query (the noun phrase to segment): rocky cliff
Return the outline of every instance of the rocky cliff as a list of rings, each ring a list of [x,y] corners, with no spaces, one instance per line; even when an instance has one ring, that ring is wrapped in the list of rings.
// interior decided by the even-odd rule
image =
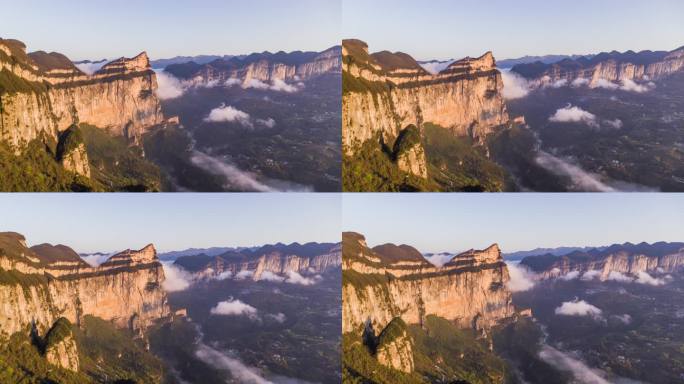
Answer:
[[[0,233],[0,334],[7,336],[23,330],[31,324],[39,334],[43,334],[52,327],[57,319],[63,318],[78,325],[84,316],[90,315],[110,321],[119,327],[141,333],[156,320],[168,316],[170,312],[166,295],[160,286],[164,280],[164,273],[153,246],[149,245],[138,251],[128,250],[115,255],[96,269],[88,265],[71,249],[63,245],[54,246],[46,244],[28,248],[22,235],[15,233]]]
[[[38,52],[27,54],[25,45],[17,40],[0,40],[0,137],[19,149],[27,143],[44,135],[56,139],[60,133],[74,124],[85,123],[104,129],[114,135],[121,135],[136,141],[148,127],[161,123],[163,119],[160,104],[155,94],[157,87],[156,77],[144,52],[131,59],[122,58],[107,64],[92,75],[87,75],[77,69],[69,59],[58,53]]]
[[[654,52],[650,51],[635,52],[631,51],[621,53],[615,51],[588,57],[568,58],[549,64],[538,61],[533,63],[520,64],[513,66],[512,71],[528,79],[532,85],[541,86],[564,81],[568,84],[576,84],[585,83],[592,87],[599,85],[600,81],[621,82],[628,80],[636,82],[647,82],[653,80],[657,80],[684,69],[684,46],[669,52],[663,51]]]
[[[410,246],[388,244],[371,249],[366,245],[364,236],[354,233],[344,233],[343,240],[343,333],[355,331],[365,324],[376,330],[382,330],[395,318],[399,317],[408,324],[422,324],[428,315],[435,315],[452,321],[464,328],[486,329],[515,314],[510,291],[506,287],[509,277],[507,268],[496,245],[481,251],[470,251],[456,256],[442,267],[436,267],[425,260],[419,252]]]
[[[344,40],[343,45],[343,147],[345,155],[352,156],[366,141],[379,139],[384,143],[392,143],[408,125],[415,125],[421,128],[423,123],[432,123],[449,129],[457,136],[466,136],[481,141],[509,120],[502,94],[503,83],[492,53],[488,52],[479,58],[467,58],[456,61],[437,74],[428,73],[411,56],[401,53],[382,52],[370,54],[366,43],[358,40]],[[425,159],[423,154],[421,159],[411,160],[419,164],[412,166],[403,166],[410,172],[424,169]]]
[[[240,274],[249,276],[255,280],[259,280],[266,271],[278,275],[286,275],[292,272],[303,274],[316,274],[323,273],[330,269],[336,268],[341,265],[341,249],[339,244],[324,244],[314,243],[302,244],[294,243],[289,245],[281,244],[269,245],[252,250],[246,249],[239,251],[229,251],[217,256],[212,257],[204,255],[184,256],[177,259],[174,264],[183,268],[199,277],[214,277],[228,273],[232,276]]]
[[[521,265],[525,266],[535,273],[542,279],[556,278],[572,272],[584,273],[591,271],[599,272],[598,277],[603,280],[607,279],[612,272],[617,272],[628,275],[637,275],[641,272],[652,273],[670,273],[684,269],[684,243],[670,243],[660,242],[653,244],[642,243],[637,245],[629,243],[613,245],[605,248],[585,251],[581,250],[575,251],[563,256],[556,256],[549,254],[534,256],[528,256],[521,261]]]
[[[205,64],[198,64],[194,62],[170,65],[166,67],[165,71],[180,79],[199,85],[216,84],[224,84],[228,81],[240,83],[244,86],[249,86],[252,81],[258,81],[264,83],[271,83],[275,81],[288,82],[295,82],[304,81],[324,74],[341,72],[341,48],[337,46],[322,52],[294,52],[288,53],[282,52],[272,53],[266,52],[237,57],[221,58]]]

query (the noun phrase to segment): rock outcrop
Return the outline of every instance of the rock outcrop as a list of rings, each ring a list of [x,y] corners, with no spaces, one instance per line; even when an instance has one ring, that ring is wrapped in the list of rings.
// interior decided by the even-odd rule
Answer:
[[[407,373],[413,372],[415,365],[413,355],[413,341],[408,333],[406,324],[398,316],[388,324],[379,336],[376,349],[376,357],[379,363],[388,367]]]
[[[408,125],[415,125],[421,128],[423,123],[432,123],[449,129],[457,136],[467,136],[477,141],[481,141],[509,120],[502,94],[503,85],[501,75],[497,69],[493,55],[489,52],[478,58],[467,58],[454,62],[442,71],[434,75],[426,71],[411,56],[401,53],[381,52],[369,55],[367,43],[357,40],[344,40],[342,49],[343,61],[343,150],[346,155],[353,156],[363,143],[380,137],[385,143],[392,143]],[[411,172],[421,170],[421,167],[403,166]]]
[[[60,134],[57,152],[57,158],[64,169],[85,177],[90,177],[90,166],[86,149],[85,143],[83,140],[82,135],[78,126],[73,125],[61,134]]]
[[[65,318],[60,318],[55,323],[47,334],[45,340],[44,355],[49,363],[76,372],[79,370],[80,362],[77,345],[71,329],[71,323]]]
[[[661,242],[653,244],[643,243],[634,245],[630,243],[613,245],[604,249],[596,249],[585,251],[575,251],[563,256],[556,256],[549,254],[534,256],[529,256],[523,259],[520,264],[527,267],[542,279],[548,279],[560,277],[572,272],[585,273],[591,271],[599,272],[598,278],[604,280],[608,279],[611,272],[616,272],[629,275],[637,275],[641,272],[650,273],[671,273],[684,269],[684,243],[669,243]]]
[[[578,84],[585,83],[591,87],[599,86],[601,81],[616,82],[623,82],[627,80],[638,82],[646,82],[661,79],[684,69],[684,46],[669,52],[661,51],[656,52],[648,51],[637,52],[629,51],[623,53],[617,52],[602,53],[590,57],[568,58],[549,64],[538,61],[533,63],[520,64],[513,66],[512,71],[524,77],[534,86],[542,86],[563,81],[569,84]]]
[[[319,274],[334,268],[338,268],[341,264],[341,249],[339,244],[321,244],[317,243],[299,244],[295,243],[288,245],[280,244],[264,246],[254,250],[230,251],[217,256],[211,257],[205,255],[185,256],[178,258],[174,264],[181,267],[197,276],[210,278],[224,274],[248,276],[255,280],[260,280],[263,274],[267,272],[277,275],[286,275],[292,272],[303,274]]]
[[[243,57],[220,58],[203,65],[192,62],[167,66],[165,71],[180,79],[190,82],[195,85],[224,84],[229,81],[246,86],[255,86],[253,81],[272,84],[276,81],[292,83],[303,81],[325,74],[341,72],[341,48],[337,46],[322,52],[278,52],[274,54],[268,52],[256,53]]]
[[[138,251],[128,250],[113,256],[99,267],[92,267],[86,263],[71,249],[62,245],[56,246],[45,244],[27,249],[23,235],[12,233],[0,233],[0,331],[3,335],[9,335],[22,330],[31,323],[41,334],[51,328],[57,319],[64,318],[77,325],[85,315],[90,315],[113,322],[117,326],[141,333],[155,321],[167,317],[170,313],[166,295],[162,288],[164,272],[152,244]]]
[[[354,233],[344,233],[343,238],[343,333],[355,331],[365,324],[371,324],[373,329],[382,330],[396,318],[400,318],[408,324],[422,324],[428,315],[435,315],[452,321],[464,328],[486,329],[515,314],[510,291],[505,287],[510,275],[497,245],[482,251],[470,251],[456,256],[442,267],[436,267],[428,262],[418,251],[409,246],[383,245],[372,249],[367,246],[362,235]]]
[[[61,54],[40,52],[26,54],[25,45],[17,40],[0,40],[0,139],[7,141],[16,148],[20,148],[27,143],[44,135],[56,139],[59,134],[74,124],[85,123],[107,130],[111,134],[124,136],[133,141],[137,140],[147,128],[162,122],[163,117],[160,104],[155,94],[157,87],[156,75],[149,65],[149,60],[145,52],[131,59],[123,58],[111,62],[92,75],[87,75],[76,68],[72,62]]]

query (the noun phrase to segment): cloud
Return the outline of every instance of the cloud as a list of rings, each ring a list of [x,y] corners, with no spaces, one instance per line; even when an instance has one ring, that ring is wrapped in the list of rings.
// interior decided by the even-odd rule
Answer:
[[[261,374],[258,369],[246,365],[239,360],[228,356],[215,349],[210,347],[203,343],[200,343],[195,353],[196,356],[201,360],[217,369],[229,371],[232,377],[242,383],[249,384],[274,384],[274,383],[264,378]]]
[[[204,118],[204,122],[237,122],[247,127],[253,127],[250,116],[249,114],[245,112],[224,104],[220,104],[222,106],[212,109],[208,116]]]
[[[183,269],[176,266],[171,263],[173,262],[162,262],[165,276],[165,280],[162,284],[163,289],[168,292],[173,292],[182,291],[186,289],[193,283],[193,279],[192,275]]]
[[[454,255],[446,253],[442,253],[438,254],[434,254],[430,256],[425,256],[425,257],[429,262],[437,267],[441,267],[448,262],[454,257]]]
[[[568,85],[568,80],[566,79],[560,79],[552,83],[546,84],[545,87],[554,88],[560,88]]]
[[[226,80],[224,84],[226,87],[230,87],[243,84],[241,83],[243,82],[239,79],[235,78],[230,78]]]
[[[285,281],[286,283],[304,285],[306,286],[313,285],[322,280],[321,276],[317,275],[312,278],[305,277],[294,271],[289,271],[287,274],[287,278]]]
[[[256,122],[257,124],[262,125],[268,128],[274,128],[276,124],[276,121],[272,118],[269,118],[265,119],[257,119]]]
[[[106,60],[96,63],[85,63],[75,64],[76,67],[80,70],[88,75],[92,75],[99,70],[106,64],[109,62]]]
[[[625,314],[623,315],[613,315],[612,317],[624,324],[627,325],[631,324],[632,320],[632,318],[629,314]]]
[[[647,85],[638,84],[633,81],[629,79],[624,79],[620,88],[621,90],[625,91],[638,93],[642,93],[650,91],[656,84],[651,83],[647,83]]]
[[[288,84],[282,80],[278,79],[274,79],[276,80],[273,80],[273,84],[270,88],[271,90],[290,93],[293,93],[298,91],[298,87],[297,86],[293,86]]]
[[[156,91],[157,97],[162,100],[174,99],[180,97],[186,92],[187,86],[175,77],[174,76],[163,71],[156,71],[158,87]]]
[[[601,272],[601,271],[596,270],[593,270],[585,272],[581,278],[581,280],[586,281],[588,281],[593,280],[600,277],[602,273]]]
[[[231,298],[229,300],[220,302],[214,307],[209,310],[212,315],[233,316],[246,316],[251,319],[257,319],[257,309],[239,300],[235,300]]]
[[[578,359],[547,345],[543,345],[539,353],[539,357],[544,361],[563,371],[572,373],[578,383],[587,384],[610,384],[610,382],[603,377],[603,373],[601,371],[591,368]]]
[[[280,92],[292,93],[296,92],[300,89],[301,85],[299,87],[288,84],[284,81],[280,79],[274,79],[270,85],[266,83],[257,79],[250,79],[241,86],[245,89],[251,88],[261,90],[268,90]]]
[[[603,124],[607,125],[608,127],[616,129],[620,129],[623,127],[623,123],[620,119],[616,118],[615,120],[603,120]]]
[[[579,277],[580,273],[579,271],[572,271],[560,277],[558,277],[562,280],[568,281],[576,279]]]
[[[507,265],[509,271],[510,279],[507,285],[508,289],[514,292],[519,292],[526,291],[534,287],[535,283],[535,274],[525,267],[521,266],[517,263],[509,262]]]
[[[81,255],[80,257],[87,263],[91,266],[93,267],[97,267],[109,259],[113,254],[95,253],[97,254],[85,255]]]
[[[286,321],[286,317],[285,314],[281,313],[276,313],[278,314],[268,314],[267,317],[271,318],[277,322],[282,324],[283,323]]]
[[[437,74],[445,69],[455,61],[456,60],[448,60],[450,61],[445,61],[441,62],[437,61],[427,62],[420,63],[420,66],[428,72],[433,75]]]
[[[549,121],[554,122],[566,123],[567,122],[578,122],[583,123],[591,127],[598,127],[598,123],[596,121],[596,116],[593,114],[578,107],[568,104],[566,107],[558,109],[555,114],[549,117]]]
[[[590,304],[583,300],[578,301],[570,302],[565,302],[559,307],[555,309],[555,315],[574,316],[588,316],[594,318],[601,318],[602,310]]]
[[[575,88],[577,88],[588,85],[590,81],[588,79],[582,78],[576,78],[576,79],[572,81],[571,86]]]
[[[611,271],[605,280],[607,281],[626,282],[632,282],[633,280],[634,279],[620,272],[615,271]]]
[[[285,277],[279,276],[269,271],[263,271],[258,280],[261,280],[273,282],[281,282],[285,281]]]
[[[254,276],[254,272],[247,270],[242,270],[235,275],[235,279],[238,280],[243,280],[251,278]]]
[[[596,81],[592,88],[602,88],[611,90],[615,90],[619,88],[620,87],[619,85],[605,79],[601,78]]]
[[[636,283],[655,286],[658,286],[666,284],[666,283],[665,279],[659,278],[655,278],[646,272],[640,271],[637,275]]]
[[[504,86],[503,91],[503,97],[508,100],[518,99],[524,97],[528,95],[531,89],[529,82],[521,76],[515,73],[505,70],[501,72]]]
[[[228,279],[232,277],[232,271],[228,270],[226,270],[215,277],[216,280],[224,280]]]
[[[614,192],[616,189],[604,183],[600,180],[599,176],[588,172],[578,166],[560,158],[552,155],[544,151],[539,151],[535,159],[536,163],[547,170],[557,175],[568,177],[576,188],[583,191],[602,192]]]

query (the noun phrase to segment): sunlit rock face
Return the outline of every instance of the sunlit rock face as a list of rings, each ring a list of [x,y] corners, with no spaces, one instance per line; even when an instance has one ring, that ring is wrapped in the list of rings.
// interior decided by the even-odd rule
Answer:
[[[0,138],[19,148],[30,141],[45,135],[54,138],[73,124],[86,123],[106,130],[111,134],[124,136],[134,141],[140,138],[146,129],[164,121],[160,104],[156,96],[157,84],[156,75],[150,66],[148,56],[144,52],[131,59],[122,58],[107,64],[92,75],[87,75],[77,69],[71,61],[59,54],[26,54],[24,44],[15,40],[0,40],[0,68],[8,81],[0,85]]]
[[[488,328],[515,314],[511,293],[506,287],[510,275],[497,244],[481,251],[471,251],[455,256],[450,262],[439,268],[427,262],[419,252],[408,246],[397,246],[390,244],[369,249],[362,235],[354,233],[344,233],[343,240],[343,333],[352,332],[369,323],[376,329],[382,330],[397,316],[408,324],[422,324],[426,316],[435,315],[452,321],[465,328]]]
[[[488,52],[478,58],[466,58],[455,62],[437,74],[429,74],[411,56],[401,53],[380,52],[370,55],[366,43],[358,40],[344,40],[343,45],[343,149],[346,155],[353,155],[364,142],[380,137],[389,144],[400,134],[401,130],[410,125],[421,127],[425,121],[450,129],[455,136],[467,136],[480,141],[510,120],[502,97],[503,83],[492,53]],[[404,167],[414,174],[421,176],[422,167],[418,165]],[[424,156],[417,163],[424,162]]]
[[[46,244],[30,248],[25,247],[24,236],[14,233],[1,233],[0,238],[0,272],[13,278],[13,283],[0,283],[0,331],[7,336],[20,331],[32,323],[41,332],[46,332],[58,318],[63,317],[78,325],[83,316],[90,315],[111,321],[119,327],[142,333],[156,320],[167,317],[170,313],[166,294],[161,286],[165,278],[163,268],[157,257],[154,247],[150,245],[138,251],[128,250],[113,256],[99,267],[90,267],[71,248]]]

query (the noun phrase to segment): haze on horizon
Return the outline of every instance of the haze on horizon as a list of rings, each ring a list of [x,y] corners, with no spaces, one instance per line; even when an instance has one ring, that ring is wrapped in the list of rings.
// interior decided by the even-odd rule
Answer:
[[[139,249],[152,242],[159,252],[182,250],[191,248],[257,246],[276,243],[340,242],[341,198],[338,194],[294,193],[179,194],[175,193],[149,194],[27,194],[6,193],[0,199],[0,210],[2,217],[0,232],[17,232],[23,234],[30,246],[45,243],[68,245],[79,253],[116,252],[126,249]]]
[[[459,252],[471,249],[483,249],[497,242],[503,253],[566,246],[595,247],[628,242],[684,242],[680,221],[684,214],[684,195],[647,193],[643,194],[592,194],[576,193],[556,194],[465,194],[432,194],[348,194],[343,197],[343,230],[358,232],[365,235],[369,245],[374,246],[386,243],[405,244],[413,246],[423,253]]]
[[[426,2],[411,0],[343,0],[343,38],[357,38],[368,42],[371,53],[383,50],[406,52],[418,60],[447,59],[458,59],[468,56],[477,57],[490,50],[498,60],[509,59],[532,55],[563,54],[594,54],[606,51],[672,50],[684,45],[684,2],[677,0],[655,0],[648,2],[637,0],[578,0],[564,3],[545,0],[521,0],[513,2],[505,0],[430,0]]]
[[[163,59],[178,56],[241,54],[266,51],[321,51],[338,44],[341,38],[341,0],[299,0],[291,2],[276,0],[199,0],[191,2],[173,2],[157,0],[111,2],[103,0],[80,1],[74,0],[55,1],[43,0],[0,0],[0,37],[18,39],[26,44],[28,51],[54,51],[64,54],[73,61],[86,60],[114,59],[122,56],[132,57],[145,50],[152,59]]]

